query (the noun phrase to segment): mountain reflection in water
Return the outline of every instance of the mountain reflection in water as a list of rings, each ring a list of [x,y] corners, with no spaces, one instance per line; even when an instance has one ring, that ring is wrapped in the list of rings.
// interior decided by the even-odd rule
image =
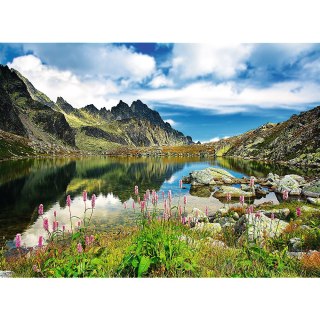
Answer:
[[[0,240],[2,244],[7,240],[12,240],[16,233],[22,233],[23,239],[27,245],[36,243],[38,235],[43,234],[42,219],[38,217],[37,209],[41,202],[44,206],[45,214],[51,223],[54,209],[58,212],[59,225],[68,224],[69,216],[65,201],[67,193],[71,195],[73,214],[80,215],[83,211],[82,191],[87,190],[89,195],[94,193],[98,196],[96,209],[94,213],[94,221],[96,225],[115,226],[113,225],[130,223],[134,218],[131,211],[124,211],[123,202],[132,201],[134,186],[138,184],[140,195],[148,189],[167,192],[171,189],[176,199],[185,194],[189,196],[188,206],[208,207],[212,210],[222,206],[221,202],[213,197],[207,198],[200,198],[189,194],[189,186],[184,190],[179,190],[179,179],[193,171],[203,169],[210,166],[224,168],[237,177],[253,175],[257,177],[266,176],[270,171],[282,175],[289,173],[305,174],[298,170],[285,167],[238,159],[220,158],[213,160],[194,158],[118,158],[94,157],[77,159],[61,159],[57,158],[16,160],[0,162],[0,203],[1,207],[0,218]]]

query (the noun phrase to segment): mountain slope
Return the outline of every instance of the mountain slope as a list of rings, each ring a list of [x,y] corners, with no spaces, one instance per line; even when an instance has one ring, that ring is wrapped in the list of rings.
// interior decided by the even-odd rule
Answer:
[[[36,100],[33,99],[25,83],[20,77],[15,70],[10,70],[8,67],[0,65],[0,108],[1,112],[0,121],[0,129],[4,131],[20,135],[37,142],[42,142],[46,144],[51,144],[59,146],[75,147],[75,135],[74,131],[67,122],[63,114],[54,110],[47,105],[42,103],[40,97]],[[37,94],[35,90],[33,94]]]
[[[222,140],[214,144],[216,148],[216,152],[221,155],[228,156],[233,156],[245,158],[252,158],[261,160],[282,161],[287,161],[292,164],[308,164],[312,163],[320,166],[320,106],[317,107],[306,112],[302,112],[298,115],[294,115],[286,121],[276,124],[268,123],[254,130],[251,130],[241,135]]]

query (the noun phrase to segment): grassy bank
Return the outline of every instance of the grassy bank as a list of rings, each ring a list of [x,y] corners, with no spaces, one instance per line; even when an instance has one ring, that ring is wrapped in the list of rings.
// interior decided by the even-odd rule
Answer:
[[[0,262],[0,270],[13,270],[13,277],[320,277],[320,258],[319,253],[307,255],[300,260],[287,255],[288,248],[285,244],[287,239],[299,231],[298,227],[289,228],[281,237],[274,239],[269,239],[262,246],[254,243],[239,242],[232,228],[226,229],[214,235],[209,232],[192,229],[175,219],[164,220],[141,218],[137,226],[120,228],[107,232],[96,232],[92,241],[88,241],[88,236],[94,231],[87,229],[80,229],[71,237],[57,241],[52,241],[46,246],[34,250],[25,254],[21,251],[11,256],[7,256],[2,252]]]

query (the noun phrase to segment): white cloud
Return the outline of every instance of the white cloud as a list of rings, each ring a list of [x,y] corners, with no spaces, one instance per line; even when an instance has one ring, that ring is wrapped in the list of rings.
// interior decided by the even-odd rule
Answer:
[[[246,66],[245,62],[249,57],[253,47],[252,45],[242,44],[217,45],[211,44],[175,44],[173,49],[172,66],[170,73],[171,76],[184,79],[191,79],[199,76],[214,75],[218,78],[230,78],[236,75],[237,72],[245,70]]]
[[[154,76],[153,78],[150,82],[150,86],[153,88],[158,88],[162,87],[171,86],[173,85],[173,81],[172,80],[167,78],[165,75],[161,74]]]
[[[113,80],[122,79],[127,79],[134,82],[139,82],[152,75],[156,69],[156,63],[154,57],[144,54],[135,52],[133,47],[129,48],[123,45],[119,46],[108,44],[59,44],[58,46],[54,44],[24,44],[24,50],[31,51],[43,61],[52,66],[54,66],[60,70],[70,70],[75,74],[84,78],[101,77],[106,77]]]
[[[116,101],[107,98],[109,94],[119,93],[119,90],[115,84],[110,80],[81,80],[70,71],[61,71],[55,68],[43,64],[40,59],[32,55],[16,57],[8,66],[17,70],[24,76],[39,90],[45,93],[51,100],[56,101],[57,96],[61,96],[64,98],[75,107],[82,107],[88,104],[92,103],[98,107],[105,107]]]
[[[196,108],[207,109],[219,114],[230,114],[238,112],[247,112],[251,110],[252,106],[263,108],[289,108],[298,110],[304,106],[301,105],[320,101],[320,84],[313,82],[293,81],[277,83],[265,88],[247,87],[241,90],[236,82],[226,82],[218,84],[214,84],[208,81],[203,81],[190,84],[180,89],[166,88],[146,91],[144,90],[137,91],[129,97],[132,101],[138,97],[144,101],[151,103],[155,102],[170,105],[177,105]]]
[[[168,119],[164,120],[164,122],[168,122],[171,126],[176,126],[178,123],[171,119]]]

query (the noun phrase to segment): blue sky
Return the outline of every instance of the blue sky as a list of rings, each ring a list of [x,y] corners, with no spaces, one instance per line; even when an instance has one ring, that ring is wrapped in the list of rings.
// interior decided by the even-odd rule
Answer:
[[[14,44],[0,44],[0,62],[18,70],[32,82],[36,88],[48,95],[54,102],[59,95],[78,108],[93,103],[99,108],[104,107],[111,108],[121,99],[129,104],[138,98],[157,111],[175,128],[192,137],[196,141],[208,141],[239,134],[268,122],[279,122],[287,119],[292,115],[319,105],[320,99],[320,45],[316,44],[211,44],[155,43],[70,44],[66,43]]]

